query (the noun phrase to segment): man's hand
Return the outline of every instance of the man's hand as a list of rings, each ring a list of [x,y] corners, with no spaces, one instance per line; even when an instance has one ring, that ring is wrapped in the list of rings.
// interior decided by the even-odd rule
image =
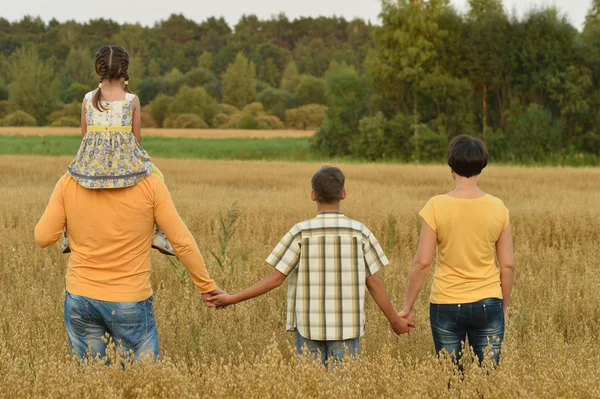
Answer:
[[[235,304],[234,296],[226,293],[221,293],[223,294],[210,295],[207,299],[207,300],[212,306],[217,308],[218,309],[224,308],[231,305]]]
[[[216,289],[210,292],[202,294],[202,299],[206,306],[211,307],[215,307],[215,305],[209,301],[209,297],[210,298],[215,295],[227,294],[227,292],[217,287]]]

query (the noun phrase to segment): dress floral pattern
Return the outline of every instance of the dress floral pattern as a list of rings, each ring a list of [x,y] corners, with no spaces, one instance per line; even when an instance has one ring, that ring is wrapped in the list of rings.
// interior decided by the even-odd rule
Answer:
[[[95,108],[92,103],[92,91],[86,95],[87,102],[86,109],[87,133],[83,139],[78,152],[75,158],[68,167],[68,173],[82,186],[90,189],[121,188],[133,186],[151,174],[152,170],[151,158],[138,142],[132,132],[132,102],[136,95],[127,93],[126,100],[106,102],[102,103],[107,109],[102,112]]]

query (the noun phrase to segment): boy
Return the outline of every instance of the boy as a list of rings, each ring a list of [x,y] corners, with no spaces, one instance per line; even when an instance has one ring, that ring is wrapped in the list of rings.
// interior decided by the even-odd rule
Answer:
[[[297,353],[301,354],[305,345],[314,356],[320,353],[322,364],[344,357],[346,347],[350,355],[355,356],[360,352],[359,339],[364,333],[365,320],[364,309],[365,285],[389,321],[395,334],[407,333],[414,325],[411,321],[398,317],[383,284],[376,273],[389,262],[376,238],[364,225],[343,215],[340,211],[340,201],[346,199],[345,176],[337,167],[324,166],[313,176],[311,199],[316,202],[318,213],[316,217],[297,224],[285,235],[267,259],[267,263],[275,268],[272,274],[249,288],[235,295],[226,294],[210,296],[207,300],[217,307],[223,307],[241,302],[261,295],[281,285],[289,275],[288,288],[287,331],[295,331],[295,344]]]

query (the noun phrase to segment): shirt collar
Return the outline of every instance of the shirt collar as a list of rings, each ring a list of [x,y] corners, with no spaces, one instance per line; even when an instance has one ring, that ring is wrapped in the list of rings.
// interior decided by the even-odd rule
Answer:
[[[325,210],[317,213],[317,217],[333,215],[338,216],[344,216],[344,215],[341,211],[331,210]]]

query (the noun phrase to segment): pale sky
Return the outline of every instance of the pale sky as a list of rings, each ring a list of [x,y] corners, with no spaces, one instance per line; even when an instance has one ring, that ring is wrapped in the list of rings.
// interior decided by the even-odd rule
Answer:
[[[201,21],[211,16],[223,16],[232,26],[244,14],[255,14],[261,18],[268,18],[283,11],[291,19],[301,16],[342,16],[348,19],[359,17],[377,24],[380,7],[380,0],[208,0],[97,0],[79,1],[67,0],[20,0],[0,8],[0,16],[11,21],[19,20],[25,15],[39,16],[47,22],[54,17],[60,21],[72,19],[79,21],[100,18],[109,18],[119,22],[138,22],[144,25],[153,25],[155,21],[166,19],[171,13],[181,13],[190,19]],[[592,0],[503,0],[508,12],[512,14],[513,8],[520,15],[534,6],[555,5],[566,14],[573,25],[581,30]],[[460,10],[466,10],[467,0],[450,0]]]

